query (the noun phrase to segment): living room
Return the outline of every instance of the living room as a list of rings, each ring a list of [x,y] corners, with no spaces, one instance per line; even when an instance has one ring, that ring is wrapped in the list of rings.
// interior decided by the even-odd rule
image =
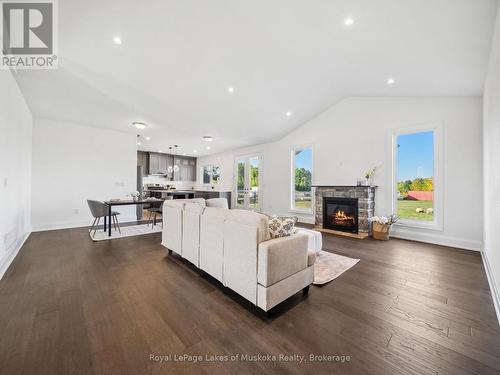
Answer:
[[[500,372],[500,244],[494,229],[500,224],[498,166],[500,155],[500,11],[497,0],[396,1],[224,2],[217,3],[157,1],[142,6],[130,1],[75,2],[43,0],[28,9],[22,2],[2,1],[2,67],[0,74],[1,177],[0,212],[0,373],[198,373],[202,372],[284,373],[483,374]],[[21,12],[42,16],[23,30]],[[25,43],[50,46],[50,55],[39,46],[27,54]],[[50,21],[50,43],[44,21]],[[19,29],[27,35],[15,38]]]

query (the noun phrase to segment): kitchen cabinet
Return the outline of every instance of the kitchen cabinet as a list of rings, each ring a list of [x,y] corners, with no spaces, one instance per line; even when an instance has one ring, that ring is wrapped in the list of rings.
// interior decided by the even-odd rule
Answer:
[[[167,175],[170,166],[173,170],[174,162],[174,155],[158,153],[138,151],[137,161],[138,165],[142,165],[145,176],[146,175],[162,174]],[[196,181],[196,158],[187,156],[175,156],[175,163],[179,166],[179,170],[172,175],[171,180],[176,181]]]
[[[141,151],[138,151],[137,154],[137,166],[142,166],[143,176],[144,177],[148,175],[149,173],[149,153]]]
[[[184,156],[180,156],[175,158],[177,166],[178,164],[179,170],[175,172],[173,177],[174,181],[196,181],[196,159],[191,157]]]
[[[172,165],[172,159],[171,155],[167,154],[155,153],[149,153],[149,174],[168,174],[168,167]]]

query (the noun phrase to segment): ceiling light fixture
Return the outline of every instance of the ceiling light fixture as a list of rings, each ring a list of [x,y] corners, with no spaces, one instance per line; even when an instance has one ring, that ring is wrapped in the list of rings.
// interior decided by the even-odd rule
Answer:
[[[160,150],[157,152],[161,153],[164,151]]]
[[[203,140],[207,142],[211,142],[213,141],[213,137],[211,136],[203,136]]]
[[[230,94],[234,93],[235,90],[234,87],[231,86],[227,88],[228,93],[232,93]]]
[[[351,26],[355,23],[354,22],[353,18],[349,17],[344,20],[344,24],[347,26]]]
[[[141,142],[137,142],[137,145],[140,146],[141,144]]]
[[[288,111],[284,114],[288,117],[291,117],[292,116],[292,112]]]
[[[185,156],[188,154],[184,153],[181,155]]]
[[[207,146],[206,149],[209,150],[212,148],[209,146]]]
[[[387,83],[389,85],[393,85],[395,83],[395,79],[393,78],[388,78]]]
[[[146,123],[142,122],[137,122],[137,121],[132,123],[137,129],[141,130],[145,129],[148,125]]]
[[[122,41],[120,37],[116,36],[113,39],[114,44],[119,45],[123,44],[122,43]]]
[[[193,150],[193,153],[197,154],[195,153],[199,152],[197,150]]]
[[[149,137],[144,138],[148,141],[152,138]]]

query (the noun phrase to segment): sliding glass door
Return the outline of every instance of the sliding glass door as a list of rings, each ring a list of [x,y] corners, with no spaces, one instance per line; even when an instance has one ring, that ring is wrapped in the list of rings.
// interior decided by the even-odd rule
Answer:
[[[237,158],[235,161],[235,205],[236,208],[260,211],[261,207],[261,195],[260,191],[261,169],[261,157],[258,155],[250,155]]]

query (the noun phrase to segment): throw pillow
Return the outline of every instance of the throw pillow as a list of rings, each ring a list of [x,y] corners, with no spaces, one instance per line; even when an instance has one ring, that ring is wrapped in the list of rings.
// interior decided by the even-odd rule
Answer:
[[[293,233],[295,222],[294,218],[288,217],[274,217],[269,220],[269,229],[271,238],[277,238],[289,236]]]

